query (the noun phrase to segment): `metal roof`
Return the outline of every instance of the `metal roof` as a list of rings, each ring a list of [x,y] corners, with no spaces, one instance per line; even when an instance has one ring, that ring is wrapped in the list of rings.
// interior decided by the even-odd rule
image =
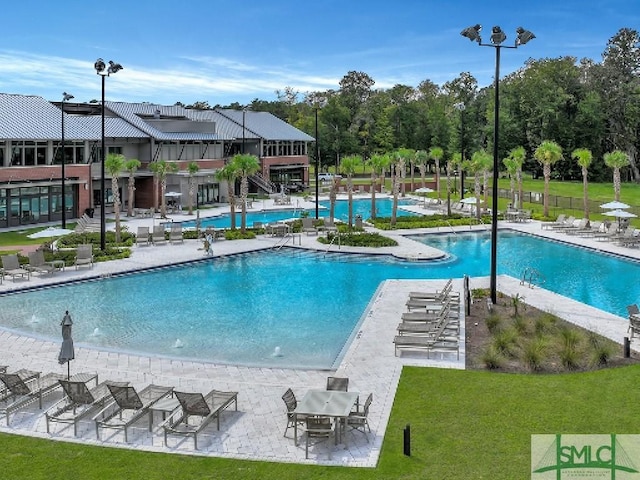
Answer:
[[[150,138],[146,133],[130,124],[123,119],[116,117],[105,117],[105,137],[114,138]],[[101,128],[102,130],[101,116],[97,115],[81,116],[70,115],[65,117],[65,131],[67,123],[78,122],[84,127],[97,134],[97,139],[101,139]]]
[[[191,120],[191,118],[186,114],[187,110],[180,106],[164,106],[155,104],[143,103],[105,102],[105,106],[111,111],[155,139],[162,141],[206,141],[227,140],[231,138],[219,133],[179,132],[163,132],[144,120],[140,115],[152,118],[156,115],[169,118]]]
[[[314,141],[314,138],[268,112],[257,112],[250,110],[245,110],[245,126],[247,130],[266,140],[305,141]],[[219,109],[215,111],[231,120],[242,127],[243,110],[223,109]],[[242,136],[242,128],[240,128],[240,136]]]
[[[62,111],[42,97],[0,93],[0,139],[11,140],[59,140],[61,136]],[[100,132],[95,132],[87,128],[80,123],[73,120],[73,117],[65,113],[65,138],[69,140],[94,140],[100,137]]]

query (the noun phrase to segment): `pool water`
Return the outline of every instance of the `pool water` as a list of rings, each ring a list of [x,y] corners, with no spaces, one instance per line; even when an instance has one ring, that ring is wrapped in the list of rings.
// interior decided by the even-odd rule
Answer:
[[[0,326],[59,342],[59,323],[64,311],[69,310],[74,321],[74,339],[76,343],[131,352],[233,364],[291,368],[331,368],[336,366],[351,336],[357,332],[362,316],[380,283],[387,279],[439,279],[489,275],[489,234],[471,234],[415,236],[417,240],[449,252],[449,259],[432,262],[403,262],[390,257],[301,251],[293,249],[273,250],[198,261],[190,264],[24,292],[2,295]],[[512,232],[500,232],[498,246],[498,272],[518,277],[525,267],[535,267],[546,276],[545,288],[618,315],[625,315],[625,306],[640,299],[640,264],[595,252]]]
[[[311,216],[315,216],[315,208],[311,209],[289,208],[291,209],[273,210],[247,211],[246,223],[249,228],[256,222],[260,222],[264,224],[301,217],[302,211]],[[201,219],[201,228],[229,228],[231,224],[231,217],[228,213],[214,217],[206,217]],[[353,216],[360,215],[366,220],[371,217],[371,199],[353,199]],[[388,198],[376,199],[377,217],[391,217],[392,199]],[[348,200],[336,200],[334,218],[346,222],[348,221]],[[319,217],[326,217],[329,213],[330,202],[320,201]],[[409,211],[398,208],[397,215],[401,216],[416,215]],[[413,200],[403,199],[398,201],[398,206],[413,204]],[[195,227],[195,221],[182,222],[184,227]],[[236,226],[240,227],[241,217],[240,213],[236,213]],[[259,207],[260,202],[255,200],[254,205]]]

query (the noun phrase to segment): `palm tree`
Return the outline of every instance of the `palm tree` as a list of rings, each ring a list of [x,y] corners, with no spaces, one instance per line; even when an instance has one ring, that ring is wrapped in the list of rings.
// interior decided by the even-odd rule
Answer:
[[[232,158],[231,163],[236,174],[236,177],[239,177],[241,181],[240,185],[241,207],[241,231],[243,235],[246,231],[246,203],[248,192],[248,178],[260,170],[260,164],[258,159],[256,156],[248,154],[237,154]]]
[[[429,157],[425,150],[419,150],[415,152],[415,160],[420,172],[421,178],[421,183],[422,183],[421,187],[426,187],[426,174],[427,164]]]
[[[120,243],[121,239],[121,234],[120,213],[121,203],[119,191],[119,180],[120,174],[125,167],[125,162],[126,160],[124,156],[120,154],[108,153],[105,163],[105,168],[111,177],[112,181],[112,186],[115,220],[116,243]]]
[[[377,214],[376,211],[376,187],[377,179],[382,176],[384,172],[388,167],[390,163],[389,155],[376,154],[367,160],[366,164],[371,170],[371,218],[375,219]]]
[[[515,179],[518,191],[518,200],[516,203],[515,192],[512,186],[512,201],[515,208],[522,208],[523,200],[522,168],[523,165],[526,158],[526,152],[524,147],[520,146],[512,149],[509,153],[508,159],[510,163],[515,169]],[[506,161],[504,165],[507,165]],[[507,166],[508,170],[509,166]]]
[[[356,172],[357,167],[363,164],[362,158],[358,155],[354,155],[348,156],[342,158],[342,171],[345,176],[346,174],[346,181],[348,200],[348,222],[350,229],[353,224],[353,176]]]
[[[577,148],[572,153],[572,157],[576,160],[578,164],[581,168],[583,180],[583,196],[584,218],[589,219],[588,189],[588,169],[592,161],[592,153],[589,149],[581,148]]]
[[[480,200],[481,188],[480,177],[479,173],[483,173],[484,182],[485,199],[487,194],[487,180],[486,182],[488,168],[491,168],[492,162],[492,156],[483,149],[473,153],[471,160],[465,161],[466,164],[465,169],[469,174],[473,174],[474,178],[474,193],[476,200],[476,216],[479,220],[481,216]]]
[[[505,166],[510,179],[510,193],[511,203],[514,207],[516,206],[515,195],[516,173],[517,169],[517,165],[515,161],[510,157],[503,158],[503,163]]]
[[[153,162],[149,165],[149,169],[153,172],[156,179],[156,183],[160,185],[160,210],[162,218],[166,218],[166,202],[165,195],[166,191],[167,177],[169,173],[176,173],[179,169],[177,165],[178,164],[166,162],[164,159],[159,161]]]
[[[193,206],[195,194],[195,174],[199,171],[199,167],[198,162],[192,161],[187,164],[188,180],[189,189],[188,204],[188,214],[191,215],[193,214]]]
[[[429,157],[435,161],[435,175],[437,195],[438,201],[440,198],[440,161],[444,155],[444,150],[440,147],[436,146],[430,148],[429,153]]]
[[[396,151],[391,154],[392,180],[392,192],[393,198],[390,222],[391,227],[396,225],[397,217],[398,195],[400,191],[400,185],[401,173],[404,169],[405,164],[404,162],[404,158],[400,151]]]
[[[226,182],[228,191],[228,200],[230,208],[231,230],[235,230],[236,228],[235,221],[236,223],[235,214],[235,182],[237,175],[234,168],[234,164],[230,162],[216,172],[216,179],[221,182]]]
[[[400,184],[401,197],[405,197],[406,193],[406,185],[404,180],[406,176],[406,167],[407,163],[411,163],[414,157],[415,153],[412,149],[401,148],[397,150],[397,155],[402,159],[401,165],[397,165],[401,168],[398,171],[398,168],[396,174],[399,178]]]
[[[128,205],[127,216],[133,216],[133,209],[135,205],[135,173],[137,169],[141,166],[141,162],[137,159],[129,159],[125,161],[124,168],[129,174],[128,181]]]
[[[629,158],[627,154],[619,150],[615,150],[605,154],[603,158],[606,165],[613,169],[613,182],[615,198],[616,201],[620,201],[621,180],[620,177],[620,169],[625,166],[629,165]]]
[[[453,154],[452,158],[449,159],[446,164],[446,176],[447,180],[446,184],[447,192],[447,215],[450,216],[451,214],[451,169],[455,167],[459,162],[461,157],[460,154]]]
[[[562,149],[556,142],[548,140],[544,140],[537,148],[534,153],[534,157],[543,167],[544,185],[543,214],[547,218],[549,214],[549,185],[551,174],[551,166],[562,158]]]

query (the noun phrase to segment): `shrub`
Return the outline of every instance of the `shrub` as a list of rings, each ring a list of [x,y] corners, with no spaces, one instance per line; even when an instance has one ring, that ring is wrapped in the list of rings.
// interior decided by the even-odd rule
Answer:
[[[256,239],[256,233],[251,230],[246,230],[243,235],[242,230],[238,229],[236,230],[226,230],[224,234],[226,240],[231,240],[252,239]]]
[[[481,355],[480,359],[486,368],[490,370],[498,369],[503,365],[504,361],[504,356],[493,346],[491,345],[485,349]]]
[[[559,330],[559,337],[563,347],[576,349],[582,340],[582,335],[577,329],[565,326]]]
[[[485,321],[488,329],[491,334],[495,333],[499,331],[502,324],[502,319],[498,313],[492,312],[487,317]]]
[[[494,335],[491,345],[501,354],[505,356],[514,356],[517,338],[517,333],[513,329],[509,328],[500,331]]]
[[[513,320],[513,326],[517,332],[521,335],[526,335],[528,330],[529,324],[528,320],[525,318],[520,316],[516,316]]]
[[[536,335],[540,336],[547,332],[549,332],[551,328],[555,325],[557,321],[557,317],[552,314],[548,313],[544,313],[536,319],[534,325],[534,330]]]
[[[531,371],[537,371],[541,370],[547,348],[546,340],[541,337],[535,337],[523,345],[522,355],[521,359],[527,368]]]
[[[346,246],[365,247],[371,247],[376,248],[394,246],[398,245],[396,241],[388,237],[386,237],[377,233],[339,233],[339,243]],[[338,244],[338,239],[334,240],[336,234],[329,233],[326,238],[322,237],[318,239],[319,242],[325,244],[333,242],[334,244]]]
[[[562,364],[566,369],[573,370],[578,369],[582,355],[581,355],[576,345],[564,344],[560,351],[559,356]]]
[[[592,347],[591,354],[591,365],[599,367],[606,366],[614,353],[614,348],[612,344],[608,342],[599,339],[595,344],[591,343]]]

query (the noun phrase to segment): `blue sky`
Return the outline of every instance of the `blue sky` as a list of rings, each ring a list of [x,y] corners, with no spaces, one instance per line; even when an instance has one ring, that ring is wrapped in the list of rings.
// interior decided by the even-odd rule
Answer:
[[[208,101],[211,105],[238,102],[244,104],[254,99],[277,100],[274,92],[289,86],[303,94],[315,90],[338,89],[338,81],[350,70],[364,71],[376,81],[375,87],[388,88],[398,83],[415,86],[427,78],[440,85],[467,70],[484,86],[493,81],[495,50],[481,47],[460,36],[461,29],[480,22],[487,41],[492,25],[500,25],[512,43],[518,25],[532,31],[538,38],[516,50],[501,50],[501,77],[521,67],[528,58],[554,58],[567,55],[599,61],[608,41],[621,27],[640,28],[640,2],[636,0],[535,0],[525,1],[409,0],[387,1],[339,0],[239,0],[234,2],[217,0],[130,0],[78,1],[22,0],[3,4],[0,49],[0,92],[40,95],[50,100],[60,100],[63,90],[73,94],[77,102],[100,98],[100,82],[92,66],[97,57],[122,63],[124,69],[106,80],[106,100],[166,104]]]

